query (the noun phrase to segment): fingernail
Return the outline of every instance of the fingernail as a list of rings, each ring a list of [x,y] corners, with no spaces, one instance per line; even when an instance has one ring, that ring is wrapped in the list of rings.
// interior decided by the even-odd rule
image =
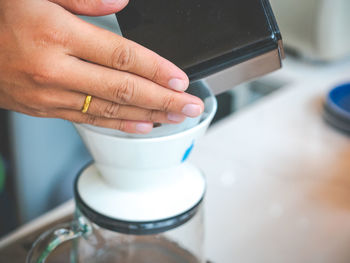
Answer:
[[[185,91],[187,88],[187,82],[185,82],[185,81],[181,79],[174,78],[172,79],[168,82],[169,87],[174,90],[179,91]]]
[[[136,125],[136,128],[137,132],[142,133],[148,133],[152,130],[153,126],[153,124],[149,123],[140,123]]]
[[[189,117],[196,117],[200,115],[202,110],[201,109],[200,105],[194,104],[188,104],[184,106],[182,110],[182,113]]]
[[[167,116],[168,120],[175,122],[179,122],[183,121],[184,117],[182,114],[172,113],[167,113],[169,114]]]

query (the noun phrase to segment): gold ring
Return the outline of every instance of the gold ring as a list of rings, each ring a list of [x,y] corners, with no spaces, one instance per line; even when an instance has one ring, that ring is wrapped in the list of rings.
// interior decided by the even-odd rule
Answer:
[[[81,113],[86,113],[88,111],[92,98],[92,96],[88,95],[87,95],[85,99],[83,107],[81,111],[83,112]]]

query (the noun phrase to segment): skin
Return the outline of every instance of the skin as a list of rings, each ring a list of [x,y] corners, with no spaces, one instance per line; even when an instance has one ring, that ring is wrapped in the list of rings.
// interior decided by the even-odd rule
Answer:
[[[133,42],[115,34],[87,23],[73,14],[79,14],[95,16],[115,13],[127,5],[127,0],[89,0],[0,0],[0,107],[38,117],[60,118],[74,122],[90,124],[120,130],[131,133],[147,133],[151,131],[154,123],[180,123],[187,117],[195,117],[201,114],[204,108],[203,103],[200,99],[184,92],[188,86],[189,80],[185,73],[173,64],[155,53]],[[93,97],[87,114],[81,112],[87,94]]]

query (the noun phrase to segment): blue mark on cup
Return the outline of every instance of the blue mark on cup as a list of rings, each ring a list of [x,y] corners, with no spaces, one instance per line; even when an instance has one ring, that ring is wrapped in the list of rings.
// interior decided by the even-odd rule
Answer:
[[[186,150],[183,157],[181,162],[185,162],[188,158],[194,146],[194,142],[192,142],[191,146]]]

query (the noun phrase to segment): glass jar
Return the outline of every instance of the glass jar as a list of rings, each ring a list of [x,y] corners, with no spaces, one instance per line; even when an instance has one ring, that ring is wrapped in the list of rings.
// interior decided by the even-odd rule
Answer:
[[[72,239],[73,244],[71,252],[71,263],[114,263],[118,262],[127,263],[205,263],[203,252],[203,213],[200,203],[194,209],[176,217],[162,222],[150,222],[138,226],[144,230],[137,229],[133,223],[127,224],[120,222],[117,232],[100,226],[90,220],[77,208],[75,219],[71,222],[59,225],[40,236],[33,246],[27,257],[27,263],[37,263],[45,262],[51,252],[61,244]],[[130,233],[123,233],[118,231],[129,232]],[[162,228],[163,232],[159,232]]]
[[[76,208],[74,220],[57,226],[41,235],[34,244],[27,257],[26,263],[45,263],[49,256],[58,246],[68,241],[72,242],[70,257],[70,263],[114,263],[118,262],[127,263],[204,263],[204,231],[202,202],[205,190],[199,198],[197,202],[185,211],[174,216],[158,220],[146,221],[135,221],[119,220],[103,214],[86,203],[81,194],[86,188],[82,187],[79,193],[79,183],[91,178],[97,172],[92,165],[85,169],[85,176],[78,176],[75,185],[75,196]],[[98,193],[93,196],[98,199]],[[185,178],[191,178],[188,174]],[[179,195],[178,199],[184,198]]]

